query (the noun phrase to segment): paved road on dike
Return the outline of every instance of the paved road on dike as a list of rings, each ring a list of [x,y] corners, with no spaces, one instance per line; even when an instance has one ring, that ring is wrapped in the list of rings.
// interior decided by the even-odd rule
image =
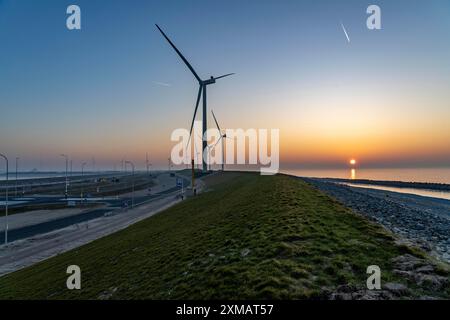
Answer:
[[[8,233],[8,241],[11,242],[35,236],[41,234],[64,228],[104,216],[107,213],[121,208],[124,202],[131,203],[131,197],[125,197],[127,198],[115,199],[109,199],[101,201],[102,202],[107,203],[108,206],[104,208],[95,208],[89,211],[85,211],[79,214],[65,217],[44,222],[11,230]],[[138,206],[168,194],[174,193],[181,189],[175,186],[154,194],[139,197],[135,197],[135,206]],[[0,239],[4,239],[4,229],[0,233]],[[61,197],[58,197],[54,200],[60,202]],[[185,180],[185,185],[189,184],[189,180]]]
[[[159,192],[151,195],[136,197],[135,201],[136,207],[132,209],[113,211],[114,207],[95,209],[65,218],[57,219],[10,231],[8,236],[23,239],[19,241],[14,241],[6,246],[0,246],[0,276],[34,264],[38,262],[88,243],[123,229],[137,222],[147,218],[181,201],[176,195],[181,191],[178,187],[161,187]],[[198,180],[198,190],[203,189],[203,182]],[[127,199],[120,199],[116,204],[120,203]],[[104,214],[111,211],[111,215]],[[189,181],[185,180],[186,186]]]

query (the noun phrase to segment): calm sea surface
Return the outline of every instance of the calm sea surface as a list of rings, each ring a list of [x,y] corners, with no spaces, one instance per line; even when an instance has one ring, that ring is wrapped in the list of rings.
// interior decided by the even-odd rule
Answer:
[[[364,179],[390,181],[419,182],[443,183],[450,184],[450,168],[437,168],[429,169],[418,168],[416,169],[358,169],[336,170],[283,170],[284,173],[304,177],[333,178],[356,179]],[[450,200],[450,192],[444,191],[428,190],[412,188],[402,188],[382,186],[376,185],[344,183],[350,186],[356,187],[382,190],[423,196]]]
[[[307,169],[292,169],[280,170],[284,173],[299,176],[307,177],[330,178],[357,179],[382,180],[391,181],[418,182],[445,183],[450,184],[450,168],[409,168],[407,169],[317,169],[313,170]]]

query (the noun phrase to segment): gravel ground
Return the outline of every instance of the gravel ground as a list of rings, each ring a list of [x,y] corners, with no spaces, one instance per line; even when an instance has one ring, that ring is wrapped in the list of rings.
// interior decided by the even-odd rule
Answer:
[[[436,257],[450,264],[450,201],[439,199],[407,194],[402,194],[394,192],[364,188],[357,188],[325,181],[321,179],[301,178],[317,188],[333,197],[348,207],[379,223],[402,238],[424,249]]]

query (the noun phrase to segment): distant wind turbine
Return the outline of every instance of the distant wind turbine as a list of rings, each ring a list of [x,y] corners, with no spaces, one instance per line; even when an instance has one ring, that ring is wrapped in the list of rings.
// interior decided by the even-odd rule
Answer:
[[[217,144],[220,140],[222,143],[222,171],[224,171],[224,141],[223,139],[227,138],[227,136],[225,132],[223,135],[219,125],[214,113],[212,109],[211,111],[218,130],[220,134],[220,138],[219,139],[216,143]]]
[[[207,150],[207,139],[206,135],[207,127],[207,85],[210,85],[216,83],[216,80],[233,75],[235,73],[231,73],[216,77],[211,76],[208,80],[202,80],[198,75],[191,65],[173,43],[156,23],[156,26],[163,36],[168,42],[176,52],[192,73],[198,82],[199,83],[199,87],[196,104],[193,119],[191,124],[190,133],[188,144],[189,145],[196,116],[197,111],[201,97],[203,97],[202,124],[202,145],[203,155]],[[202,167],[204,173],[208,170],[206,161],[202,155]]]

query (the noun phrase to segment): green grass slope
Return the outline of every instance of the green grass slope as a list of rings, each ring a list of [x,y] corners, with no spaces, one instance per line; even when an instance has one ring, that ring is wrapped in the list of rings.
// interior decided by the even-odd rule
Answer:
[[[289,299],[324,298],[339,285],[350,284],[360,287],[365,286],[367,265],[378,265],[382,268],[382,282],[392,281],[405,283],[405,279],[394,275],[391,259],[405,253],[421,255],[414,250],[394,244],[394,239],[380,227],[353,213],[334,200],[316,190],[301,180],[283,176],[266,177],[255,174],[231,174],[215,177],[216,184],[210,184],[211,190],[193,199],[187,200],[159,214],[119,232],[25,269],[0,278],[0,299],[213,299]],[[69,291],[66,287],[66,268],[73,264],[81,266],[82,290]],[[426,288],[413,287],[412,295],[435,294]],[[448,297],[448,289],[440,295]]]

